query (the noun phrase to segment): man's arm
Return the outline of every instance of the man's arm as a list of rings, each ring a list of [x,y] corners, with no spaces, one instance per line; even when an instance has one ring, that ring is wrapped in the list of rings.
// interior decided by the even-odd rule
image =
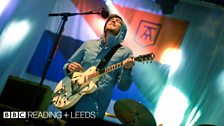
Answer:
[[[63,68],[65,75],[69,75],[69,74],[71,71],[71,69],[68,69],[69,65],[71,64],[75,64],[76,63],[80,64],[83,58],[85,49],[85,43],[83,43],[76,51],[67,62],[63,67]]]
[[[129,64],[125,65],[128,67],[125,67],[125,66],[119,71],[118,82],[118,88],[123,91],[128,90],[130,86],[132,83],[133,79],[132,74],[132,70],[133,62],[128,61]],[[132,51],[130,50],[125,54],[124,59],[130,58],[131,54],[132,56]],[[132,65],[130,65],[131,62]]]

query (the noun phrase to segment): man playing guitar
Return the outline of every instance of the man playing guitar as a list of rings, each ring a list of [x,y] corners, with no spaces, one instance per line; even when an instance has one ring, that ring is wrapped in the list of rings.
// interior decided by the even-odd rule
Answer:
[[[100,76],[96,83],[95,83],[97,87],[96,90],[88,94],[83,95],[82,97],[76,104],[69,108],[62,111],[87,111],[96,113],[96,118],[103,118],[111,99],[114,87],[117,82],[118,88],[123,91],[128,90],[132,82],[132,67],[134,62],[131,49],[123,45],[121,45],[113,55],[105,66],[107,66],[122,62],[123,67],[117,69],[109,73],[106,73]],[[63,68],[65,72],[66,76],[68,76],[75,72],[84,71],[88,69],[92,66],[97,66],[99,63],[111,49],[115,46],[119,45],[124,40],[127,30],[126,26],[124,22],[120,16],[115,14],[111,14],[108,18],[105,24],[104,29],[104,34],[100,39],[96,40],[91,40],[84,42],[82,46],[76,51],[64,66]]]

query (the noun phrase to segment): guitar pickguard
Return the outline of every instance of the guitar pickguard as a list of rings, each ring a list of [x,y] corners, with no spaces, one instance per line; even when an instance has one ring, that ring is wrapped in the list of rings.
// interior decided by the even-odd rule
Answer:
[[[94,67],[92,67],[83,73],[77,72],[75,72],[71,78],[67,77],[63,78],[56,87],[52,98],[52,103],[58,108],[63,110],[71,107],[76,104],[83,95],[93,93],[96,89],[97,87],[95,83],[98,79],[98,77],[93,78],[89,80],[88,78],[85,78],[89,75],[95,72],[96,68]]]

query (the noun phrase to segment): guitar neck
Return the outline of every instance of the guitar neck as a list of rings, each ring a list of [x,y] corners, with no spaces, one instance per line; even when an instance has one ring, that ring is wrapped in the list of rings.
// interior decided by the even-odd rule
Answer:
[[[112,65],[103,69],[99,70],[99,74],[103,74],[108,73],[123,66],[123,62],[119,62],[119,63]]]
[[[116,64],[110,66],[103,69],[101,69],[96,72],[89,75],[88,76],[87,78],[92,78],[96,76],[98,76],[102,74],[108,73],[123,66],[124,65],[124,61],[120,62]],[[139,62],[150,61],[150,62],[154,59],[155,55],[156,54],[150,53],[148,54],[146,54],[135,57],[134,58],[133,60],[136,62],[136,61]]]

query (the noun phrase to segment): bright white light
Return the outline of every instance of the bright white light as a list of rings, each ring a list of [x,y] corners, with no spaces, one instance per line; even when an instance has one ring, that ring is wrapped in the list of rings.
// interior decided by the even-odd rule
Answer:
[[[108,9],[110,14],[117,14],[121,16],[119,12],[114,5],[113,5],[111,0],[107,0],[106,3]]]
[[[99,33],[103,33],[104,23],[105,25],[105,20],[101,18],[95,18],[92,20],[93,24],[97,24],[99,25],[94,25],[94,29],[100,30],[99,31]],[[100,34],[99,36],[101,36]]]
[[[29,22],[25,20],[23,21],[17,22],[13,22],[8,26],[4,32],[3,41],[4,42],[6,43],[7,41],[9,45],[10,43],[10,45],[13,44],[13,45],[22,40],[28,32],[30,27]]]
[[[5,8],[8,4],[10,0],[0,0],[0,17]]]
[[[180,126],[182,120],[184,116],[184,114],[188,106],[188,99],[177,89],[171,86],[167,86],[164,90],[158,102],[158,104],[156,108],[155,114],[155,118],[157,122],[157,124],[163,124],[163,126]]]
[[[106,0],[106,5],[111,5],[112,4],[112,0]]]
[[[166,64],[170,65],[170,71],[169,76],[173,74],[177,69],[178,68],[181,61],[182,55],[181,51],[179,49],[173,48],[170,48],[166,49],[163,53],[161,57],[161,62],[162,64]]]
[[[197,120],[198,120],[201,115],[201,113],[199,110],[197,113],[195,112],[197,111],[197,107],[196,107],[192,109],[191,113],[190,113],[187,121],[185,126],[193,126]],[[196,115],[194,114],[196,113]],[[195,115],[195,116],[194,117],[194,115]]]
[[[224,91],[224,69],[218,76],[217,81],[216,79],[216,83],[217,87],[216,85],[217,89],[217,90],[221,97],[224,99],[223,93]]]
[[[11,51],[16,48],[15,47],[19,46],[22,41],[25,37],[29,31],[30,29],[30,23],[26,20],[22,20],[24,21],[18,21],[20,22],[15,21],[11,23],[6,27],[2,33],[1,37],[0,38],[0,54],[3,55],[10,51]]]

